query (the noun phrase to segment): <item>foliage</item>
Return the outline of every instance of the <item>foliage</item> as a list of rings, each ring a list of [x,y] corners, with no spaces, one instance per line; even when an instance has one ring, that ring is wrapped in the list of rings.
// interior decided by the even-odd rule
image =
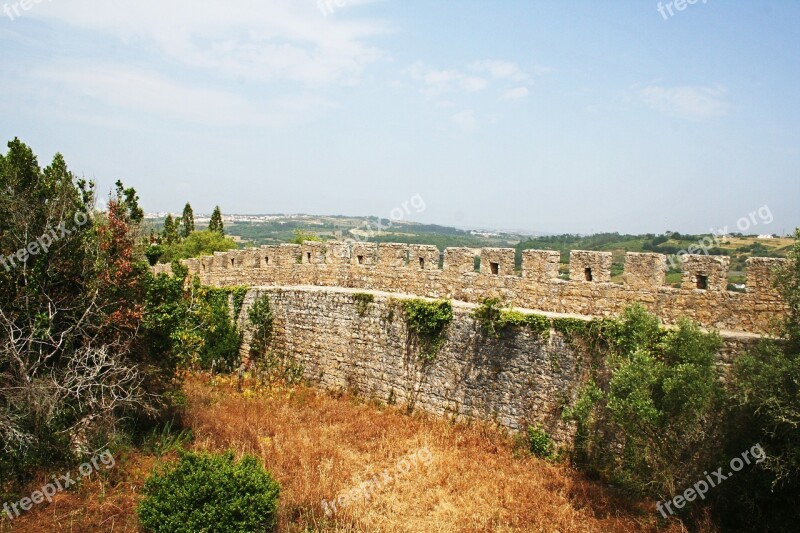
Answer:
[[[444,342],[443,332],[453,319],[453,310],[451,301],[443,300],[430,302],[422,299],[410,299],[403,302],[404,311],[409,332],[421,346],[420,357],[425,361],[429,362],[433,360]]]
[[[159,257],[161,262],[169,263],[178,260],[198,257],[206,255],[212,255],[217,251],[227,251],[238,247],[236,243],[230,238],[226,237],[220,233],[209,231],[195,231],[184,239],[171,245],[164,247],[163,253]]]
[[[145,483],[143,491],[145,496],[138,508],[139,519],[145,530],[159,533],[196,531],[215,532],[237,532],[274,531],[276,523],[276,513],[280,487],[254,456],[246,455],[236,462],[233,453],[217,454],[182,452],[178,461],[152,474]]]
[[[181,228],[180,235],[183,239],[189,237],[195,230],[194,217],[193,210],[188,201],[184,208],[181,218]]]
[[[353,298],[358,316],[364,316],[370,304],[374,303],[374,295],[370,293],[354,293]]]
[[[625,310],[620,320],[596,321],[583,326],[583,333],[597,337],[589,344],[594,350],[603,349],[606,356],[600,368],[593,369],[593,379],[582,391],[576,403],[565,411],[565,417],[576,421],[578,428],[576,439],[576,458],[592,470],[635,491],[665,497],[691,482],[696,474],[710,467],[719,451],[712,446],[717,436],[713,434],[723,402],[722,388],[714,371],[714,357],[722,342],[717,333],[703,333],[695,324],[683,320],[673,331],[659,328],[657,319],[638,305]],[[577,330],[572,322],[557,327],[574,336]]]
[[[718,512],[722,524],[748,524],[755,528],[771,528],[777,530],[795,525],[797,520],[796,503],[800,497],[800,230],[796,230],[794,244],[789,254],[789,263],[776,272],[775,283],[789,310],[779,332],[780,339],[764,339],[734,362],[729,392],[734,404],[729,422],[730,434],[728,452],[733,453],[759,442],[768,457],[758,468],[748,472],[727,485]]]
[[[509,328],[527,328],[537,335],[547,338],[550,332],[550,319],[541,315],[529,314],[501,308],[501,301],[497,298],[487,298],[470,314],[480,325],[482,333],[487,336],[498,338]]]
[[[302,244],[307,241],[320,242],[323,240],[320,237],[313,233],[303,231],[299,229],[295,229],[294,232],[293,237],[290,242],[294,244]]]
[[[197,281],[190,283],[186,281],[187,272],[185,267],[176,262],[173,266],[174,277],[163,274],[149,277],[147,284],[144,332],[148,343],[168,367],[197,365],[202,368],[229,371],[238,366],[241,334],[234,318],[239,317],[247,287],[212,288],[201,286]]]
[[[165,244],[170,245],[177,243],[180,238],[179,232],[180,220],[175,220],[171,214],[168,214],[164,222],[164,226],[162,232],[162,239]]]
[[[253,329],[253,334],[250,343],[250,355],[252,359],[257,360],[267,353],[272,337],[274,320],[269,297],[266,293],[257,297],[248,311],[248,319],[250,324]]]
[[[529,449],[531,453],[537,457],[544,459],[550,459],[554,457],[555,446],[549,435],[541,428],[537,426],[529,426],[527,436]]]
[[[143,215],[135,190],[117,182],[106,213],[94,212],[94,185],[71,174],[61,154],[57,154],[50,165],[42,169],[31,149],[16,138],[0,158],[0,250],[13,255],[0,257],[0,474],[5,481],[24,482],[32,470],[44,464],[71,461],[91,447],[105,442],[127,430],[127,421],[151,416],[165,382],[151,372],[155,361],[138,336],[142,316],[146,263],[136,242]]]
[[[208,231],[217,233],[224,236],[224,226],[221,212],[219,206],[216,206],[211,216],[208,228]]]

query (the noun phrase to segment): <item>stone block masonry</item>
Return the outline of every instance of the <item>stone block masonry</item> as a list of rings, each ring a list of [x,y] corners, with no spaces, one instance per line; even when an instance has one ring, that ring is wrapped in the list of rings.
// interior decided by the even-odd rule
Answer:
[[[771,272],[785,260],[754,258],[748,260],[746,293],[726,291],[729,259],[725,257],[697,255],[684,256],[681,288],[664,286],[666,257],[660,254],[626,253],[623,283],[611,283],[611,253],[573,250],[570,257],[570,280],[558,279],[559,253],[551,251],[527,250],[522,253],[522,271],[516,273],[513,249],[493,249],[449,248],[444,251],[442,269],[436,247],[418,245],[332,242],[307,242],[302,245],[286,244],[242,251],[220,252],[210,256],[183,262],[203,283],[214,286],[303,286],[307,285],[364,289],[478,303],[489,297],[499,297],[512,306],[548,312],[598,316],[616,315],[635,302],[642,304],[665,324],[674,324],[682,317],[688,317],[704,327],[725,331],[764,334],[770,333],[775,318],[783,314],[786,308],[771,284]],[[170,272],[170,265],[156,265],[154,272]],[[475,272],[476,254],[480,254],[480,270]]]
[[[421,410],[454,420],[475,419],[489,420],[512,430],[523,430],[529,425],[541,425],[557,442],[566,442],[573,437],[574,427],[562,420],[563,409],[574,401],[588,375],[590,363],[555,330],[540,335],[526,328],[510,328],[497,338],[483,336],[479,325],[470,315],[476,304],[454,302],[454,318],[444,333],[445,342],[431,362],[423,362],[408,330],[402,302],[411,297],[378,291],[369,291],[375,300],[360,310],[355,297],[360,289],[320,287],[271,287],[251,288],[245,298],[239,324],[246,326],[245,317],[255,298],[262,294],[269,295],[274,315],[272,350],[290,355],[303,366],[305,377],[323,388],[352,391],[362,396]],[[740,350],[756,340],[756,336],[726,337],[720,360],[721,365],[728,365],[733,352]],[[241,353],[248,354],[250,330],[244,326],[245,335]]]

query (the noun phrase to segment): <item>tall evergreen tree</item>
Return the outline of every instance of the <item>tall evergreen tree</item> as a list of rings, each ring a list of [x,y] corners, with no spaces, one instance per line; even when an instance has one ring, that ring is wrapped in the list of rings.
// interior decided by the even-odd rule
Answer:
[[[163,235],[163,239],[166,244],[172,244],[178,242],[179,238],[178,231],[179,227],[179,223],[175,221],[171,214],[168,214],[165,220],[162,235]]]
[[[216,206],[213,212],[209,223],[208,230],[211,231],[217,232],[224,235],[223,222],[221,212],[219,206]]]
[[[195,229],[193,210],[188,201],[184,208],[182,218],[182,226],[181,235],[185,238],[189,236]]]

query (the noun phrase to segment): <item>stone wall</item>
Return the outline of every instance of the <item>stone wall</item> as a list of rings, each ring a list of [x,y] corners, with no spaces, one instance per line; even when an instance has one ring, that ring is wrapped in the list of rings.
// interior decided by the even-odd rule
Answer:
[[[247,354],[250,331],[243,318],[257,296],[265,293],[270,297],[274,317],[272,349],[290,355],[303,365],[305,377],[326,389],[350,389],[360,395],[458,420],[468,418],[489,420],[514,430],[524,429],[529,424],[540,424],[556,441],[563,442],[571,438],[574,428],[562,420],[563,409],[573,401],[588,375],[588,362],[554,329],[547,335],[538,335],[525,328],[511,328],[498,339],[482,336],[479,324],[469,316],[475,304],[454,302],[454,318],[445,332],[445,342],[432,362],[423,362],[407,328],[402,303],[406,296],[370,290],[375,301],[360,310],[354,300],[360,289],[312,287],[263,287],[251,289],[246,295],[240,320],[246,337],[241,351]],[[755,340],[754,336],[724,337],[725,346],[720,353],[720,364],[727,365],[738,352]]]
[[[437,248],[430,246],[390,244],[327,242],[307,242],[302,245],[263,246],[256,249],[217,253],[213,256],[183,261],[192,274],[199,276],[203,283],[216,286],[303,286],[308,285],[366,289],[477,303],[488,297],[499,297],[515,307],[548,312],[595,316],[615,315],[633,303],[639,302],[666,324],[674,324],[681,316],[691,318],[705,327],[719,330],[760,334],[768,333],[774,318],[784,312],[785,307],[770,284],[770,273],[783,260],[756,258],[748,260],[746,293],[726,291],[728,258],[699,255],[684,256],[682,286],[678,288],[664,286],[666,258],[660,254],[627,253],[622,283],[610,283],[611,255],[606,252],[572,251],[570,263],[570,280],[558,279],[558,252],[530,250],[523,251],[521,273],[514,272],[514,250],[485,248],[480,251],[480,270],[475,272],[476,251],[470,248],[449,248],[444,251],[442,269]],[[169,272],[169,265],[157,265],[154,272]]]

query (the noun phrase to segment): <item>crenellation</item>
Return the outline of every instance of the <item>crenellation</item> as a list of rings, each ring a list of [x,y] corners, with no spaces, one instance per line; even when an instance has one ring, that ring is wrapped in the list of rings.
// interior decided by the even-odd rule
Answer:
[[[475,252],[472,248],[462,247],[445,248],[443,270],[448,273],[455,274],[461,274],[470,272],[474,272]]]
[[[558,251],[546,250],[534,250],[531,249],[522,251],[522,277],[537,282],[546,283],[558,279],[560,259],[560,254]]]
[[[787,265],[788,260],[779,258],[771,258],[753,257],[746,260],[746,289],[748,293],[761,294],[768,298],[778,298],[778,292],[775,283],[775,275],[779,269]]]
[[[615,315],[634,303],[642,304],[665,324],[674,324],[682,317],[688,317],[705,327],[760,334],[769,332],[777,316],[785,312],[785,305],[769,283],[769,274],[782,260],[756,258],[748,261],[747,292],[727,291],[728,257],[688,256],[685,265],[684,283],[680,289],[664,286],[665,257],[659,254],[626,254],[624,283],[610,283],[611,253],[575,251],[570,254],[571,281],[558,279],[560,254],[556,251],[526,250],[522,252],[522,272],[513,271],[514,249],[487,249],[481,252],[481,275],[474,272],[476,250],[469,248],[447,248],[444,253],[444,266],[440,268],[438,247],[426,245],[355,243],[330,242],[264,246],[259,249],[219,253],[183,262],[203,283],[219,286],[322,286],[355,288],[479,303],[485,298],[496,297],[513,306],[549,312],[594,316]],[[705,290],[698,289],[697,275],[704,276]],[[156,265],[152,272],[162,272],[165,267]],[[588,267],[592,282],[586,281]]]
[[[381,243],[378,248],[378,264],[385,267],[392,268],[401,268],[406,266],[408,257],[408,244],[386,243]]]
[[[641,253],[627,252],[625,258],[623,280],[626,285],[632,288],[657,290],[660,287],[664,286],[667,267],[667,259],[665,255],[656,253]]]
[[[596,282],[597,283],[610,282],[611,276],[612,254],[608,252],[573,250],[570,254],[570,281]]]
[[[425,245],[411,244],[408,252],[409,256],[408,267],[412,269],[427,270],[438,270],[440,253],[438,248],[433,245]]]
[[[318,265],[326,263],[327,246],[324,242],[316,241],[304,241],[301,248],[301,256],[303,264],[309,264]]]
[[[682,275],[682,289],[687,290],[718,291],[726,291],[728,282],[728,273],[730,261],[730,257],[722,256],[692,255],[681,255]]]
[[[515,250],[512,248],[482,248],[480,254],[480,272],[484,274],[505,276],[515,275]]]
[[[378,253],[377,243],[366,242],[362,243],[357,242],[352,244],[351,249],[351,264],[359,266],[374,266],[377,262],[377,251]]]

